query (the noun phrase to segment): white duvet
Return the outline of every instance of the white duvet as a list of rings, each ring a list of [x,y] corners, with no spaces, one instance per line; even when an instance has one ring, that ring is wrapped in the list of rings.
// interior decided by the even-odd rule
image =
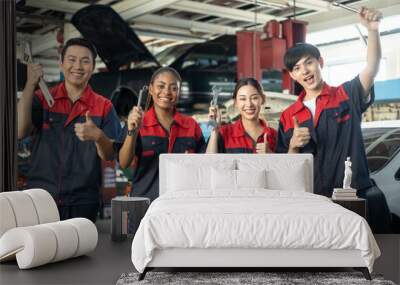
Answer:
[[[367,267],[372,271],[374,260],[380,255],[380,251],[366,221],[358,215],[334,203],[327,198],[322,196],[304,192],[282,191],[259,189],[242,190],[215,194],[199,193],[195,191],[174,192],[165,194],[154,201],[149,208],[139,227],[132,244],[132,261],[136,269],[141,273],[152,258],[155,249],[175,248],[270,248],[277,249],[284,248],[297,249],[359,249]]]

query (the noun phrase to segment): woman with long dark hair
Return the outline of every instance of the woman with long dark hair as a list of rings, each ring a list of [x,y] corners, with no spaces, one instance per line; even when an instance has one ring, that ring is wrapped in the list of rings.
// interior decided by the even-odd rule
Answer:
[[[255,78],[242,78],[237,83],[234,90],[233,97],[235,106],[240,113],[240,117],[236,122],[226,125],[220,126],[221,116],[218,107],[212,106],[209,110],[209,119],[217,121],[217,127],[212,131],[207,148],[207,153],[269,153],[275,151],[277,133],[275,129],[269,127],[265,121],[259,117],[262,106],[266,99],[261,86]]]

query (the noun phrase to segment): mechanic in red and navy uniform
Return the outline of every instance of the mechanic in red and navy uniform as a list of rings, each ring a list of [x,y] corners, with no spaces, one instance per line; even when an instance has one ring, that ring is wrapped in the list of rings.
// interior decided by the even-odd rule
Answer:
[[[192,118],[181,114],[175,109],[179,98],[180,88],[182,80],[179,74],[175,69],[168,67],[160,67],[152,76],[149,86],[149,93],[152,97],[153,105],[144,115],[141,108],[135,106],[129,114],[127,124],[123,131],[122,147],[120,144],[119,158],[120,166],[124,168],[131,166],[133,167],[132,196],[138,196],[147,197],[153,200],[159,196],[159,155],[163,153],[195,153],[204,152],[205,146],[205,141],[200,128],[196,121]]]
[[[120,123],[112,104],[108,99],[95,93],[88,84],[95,66],[96,51],[93,45],[85,39],[73,38],[66,42],[61,54],[60,67],[64,76],[64,81],[52,88],[50,92],[54,100],[54,105],[49,106],[40,90],[35,92],[39,80],[43,75],[42,67],[38,64],[28,64],[28,73],[26,85],[18,105],[18,137],[22,138],[27,135],[32,134],[32,156],[27,185],[30,188],[42,188],[48,191],[55,200],[59,210],[61,219],[67,219],[75,217],[85,217],[95,222],[99,205],[99,190],[101,186],[101,159],[110,160],[114,158],[113,140],[117,140],[120,135]]]
[[[255,78],[242,78],[237,83],[234,90],[233,97],[235,107],[240,111],[240,117],[236,122],[220,126],[221,120],[221,115],[217,106],[211,106],[209,110],[209,119],[217,121],[217,126],[212,131],[207,147],[207,153],[270,153],[275,151],[277,133],[275,129],[268,127],[266,121],[259,117],[261,109],[266,99],[261,86]]]
[[[372,9],[362,8],[360,12],[361,23],[368,29],[368,40],[367,65],[357,77],[337,87],[330,86],[324,82],[321,76],[321,69],[324,63],[319,51],[315,46],[308,44],[298,44],[287,51],[284,58],[285,65],[292,78],[298,82],[304,89],[296,102],[286,109],[281,115],[278,136],[277,152],[284,153],[312,153],[314,157],[314,193],[331,197],[334,188],[343,188],[344,168],[344,163],[347,157],[351,158],[353,171],[351,187],[358,190],[357,195],[367,199],[367,220],[375,233],[382,233],[390,231],[391,217],[386,200],[380,189],[376,187],[369,177],[369,173],[361,129],[362,114],[374,102],[374,94],[373,81],[378,71],[381,52],[378,27],[381,13]]]

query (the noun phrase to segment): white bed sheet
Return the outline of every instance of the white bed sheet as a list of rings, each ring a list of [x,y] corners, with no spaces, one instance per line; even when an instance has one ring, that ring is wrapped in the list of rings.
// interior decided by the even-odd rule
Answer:
[[[374,261],[380,255],[380,251],[369,227],[367,222],[360,216],[334,203],[325,197],[305,192],[268,190],[264,189],[243,189],[239,191],[224,191],[217,193],[207,193],[195,191],[173,192],[162,195],[152,203],[141,223],[132,243],[132,261],[136,269],[141,273],[152,258],[155,249],[177,248],[267,248],[280,249],[284,248],[295,249],[358,249],[367,266],[371,272]]]

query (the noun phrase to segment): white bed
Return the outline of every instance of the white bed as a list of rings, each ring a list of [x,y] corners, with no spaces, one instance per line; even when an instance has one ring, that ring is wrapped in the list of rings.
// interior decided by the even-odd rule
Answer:
[[[313,194],[313,160],[312,155],[302,154],[293,155],[283,154],[256,155],[252,154],[166,154],[160,156],[160,197],[152,203],[141,223],[132,243],[132,261],[135,267],[141,274],[140,279],[144,278],[145,272],[154,267],[309,267],[352,267],[361,269],[368,279],[375,260],[381,254],[366,220],[358,215],[332,202],[328,198]]]

